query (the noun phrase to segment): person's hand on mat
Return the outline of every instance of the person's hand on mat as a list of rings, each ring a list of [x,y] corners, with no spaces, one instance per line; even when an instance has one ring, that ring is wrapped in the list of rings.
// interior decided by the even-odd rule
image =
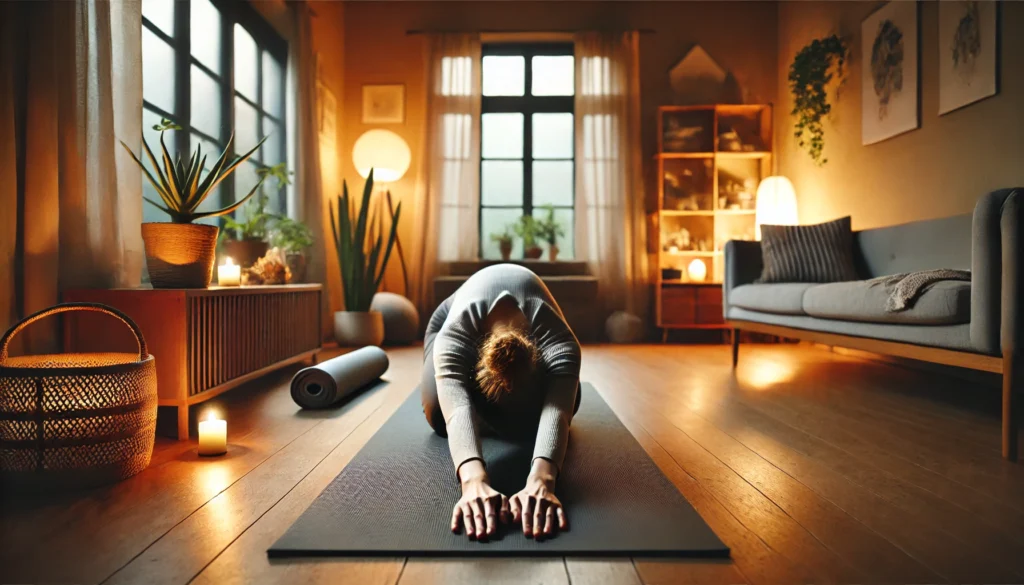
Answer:
[[[553,463],[543,458],[535,459],[525,487],[510,499],[510,504],[514,522],[521,524],[525,536],[539,539],[545,536],[551,536],[560,530],[565,530],[569,527],[563,506],[554,493],[556,469]]]
[[[461,480],[462,496],[453,509],[451,528],[453,532],[458,532],[461,526],[465,528],[466,535],[470,538],[485,540],[496,533],[499,522],[508,522],[511,516],[507,497],[490,487],[482,462],[473,459],[463,464],[458,471]]]

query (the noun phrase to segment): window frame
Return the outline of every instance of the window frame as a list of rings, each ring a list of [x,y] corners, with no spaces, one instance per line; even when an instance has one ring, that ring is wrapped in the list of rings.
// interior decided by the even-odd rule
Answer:
[[[507,43],[483,43],[481,49],[481,71],[483,58],[489,56],[522,56],[524,60],[524,91],[522,96],[485,96],[482,91],[483,75],[480,76],[481,90],[481,130],[484,113],[523,113],[523,152],[521,158],[483,158],[483,131],[480,132],[480,152],[479,173],[480,203],[478,207],[479,257],[484,260],[484,246],[489,234],[483,234],[483,217],[485,209],[520,209],[523,215],[534,215],[533,190],[533,164],[534,160],[547,161],[560,161],[571,160],[573,164],[572,191],[572,203],[568,205],[554,205],[555,210],[564,209],[571,210],[575,219],[576,166],[577,158],[575,135],[576,131],[575,94],[566,96],[532,96],[532,61],[534,56],[572,56],[576,59],[573,42],[511,42]],[[537,113],[569,113],[573,115],[573,150],[571,159],[533,159],[533,131],[532,116]],[[484,205],[483,200],[483,163],[487,160],[523,161],[523,205]]]
[[[173,50],[175,58],[174,76],[175,80],[174,100],[176,113],[169,112],[143,98],[143,110],[174,121],[183,129],[175,133],[174,144],[177,153],[189,153],[193,135],[223,150],[234,127],[235,113],[234,100],[236,96],[257,110],[257,141],[266,137],[264,119],[269,118],[278,125],[280,150],[286,161],[288,157],[286,96],[288,44],[260,14],[246,2],[227,0],[208,0],[220,13],[220,74],[216,73],[194,56],[191,49],[191,1],[174,1],[173,23],[174,37],[170,36],[143,15],[142,27],[164,42]],[[214,136],[192,126],[191,95],[191,69],[192,65],[212,78],[220,91],[219,103],[221,124],[218,135]],[[234,27],[237,23],[251,35],[257,46],[257,101],[239,93],[234,84]],[[262,59],[263,52],[268,53],[278,64],[282,73],[280,91],[282,113],[280,118],[266,111],[263,96],[264,77]],[[231,173],[221,182],[219,207],[227,207],[235,201],[235,174]],[[284,214],[289,212],[285,186],[279,187],[280,204]],[[234,143],[229,157],[237,157],[253,146],[247,145],[241,152]],[[251,162],[259,168],[268,168],[270,164],[250,158]],[[218,223],[223,223],[223,217],[217,217]]]

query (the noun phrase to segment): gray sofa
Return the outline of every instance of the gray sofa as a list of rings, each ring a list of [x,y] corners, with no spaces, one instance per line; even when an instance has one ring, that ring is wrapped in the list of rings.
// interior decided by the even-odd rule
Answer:
[[[884,309],[886,294],[883,287],[872,287],[861,281],[821,284],[804,283],[756,284],[762,268],[760,242],[730,241],[725,247],[724,317],[733,331],[733,364],[738,363],[739,331],[746,330],[998,373],[1003,375],[1003,456],[1016,461],[1018,419],[1014,399],[1024,385],[1024,364],[1021,359],[1024,282],[1024,240],[1021,231],[1024,221],[1024,189],[1002,189],[982,197],[971,214],[854,232],[854,253],[859,275],[864,278],[938,268],[971,269],[971,282],[939,282],[922,294],[910,310],[889,314]]]

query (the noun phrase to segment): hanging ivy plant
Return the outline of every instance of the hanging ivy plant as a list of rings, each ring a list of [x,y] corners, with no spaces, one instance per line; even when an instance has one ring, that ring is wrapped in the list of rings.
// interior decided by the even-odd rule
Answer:
[[[794,134],[800,148],[805,148],[816,164],[820,166],[826,163],[827,159],[823,157],[824,137],[822,121],[831,111],[831,106],[828,102],[827,88],[834,77],[842,78],[844,65],[848,56],[848,49],[844,41],[835,34],[825,38],[814,40],[798,52],[790,68],[788,80],[794,99],[794,106],[791,113],[796,119]]]

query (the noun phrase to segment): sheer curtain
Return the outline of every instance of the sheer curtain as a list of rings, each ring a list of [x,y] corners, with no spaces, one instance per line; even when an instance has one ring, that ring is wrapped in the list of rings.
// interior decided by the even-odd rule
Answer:
[[[417,306],[425,323],[432,308],[433,281],[439,270],[439,263],[456,260],[475,260],[478,255],[480,109],[481,105],[480,80],[481,44],[479,34],[430,34],[427,39],[427,110],[422,179],[417,195],[417,228],[411,266],[418,274],[410,280],[410,296]]]
[[[141,235],[141,173],[117,142],[120,138],[137,150],[141,139],[142,84],[141,65],[141,4],[137,1],[84,0],[80,2],[0,3],[0,87],[0,235],[0,328],[5,328],[19,318],[58,302],[60,290],[76,287],[109,287],[138,285],[143,259]],[[57,346],[56,323],[43,323],[18,337],[25,351],[47,351]]]
[[[646,250],[646,233],[639,112],[638,33],[586,32],[575,37],[576,75],[575,121],[576,125],[576,247],[578,259],[588,262],[592,274],[598,278],[601,301],[607,314],[615,310],[625,310],[646,318],[650,288]]]

